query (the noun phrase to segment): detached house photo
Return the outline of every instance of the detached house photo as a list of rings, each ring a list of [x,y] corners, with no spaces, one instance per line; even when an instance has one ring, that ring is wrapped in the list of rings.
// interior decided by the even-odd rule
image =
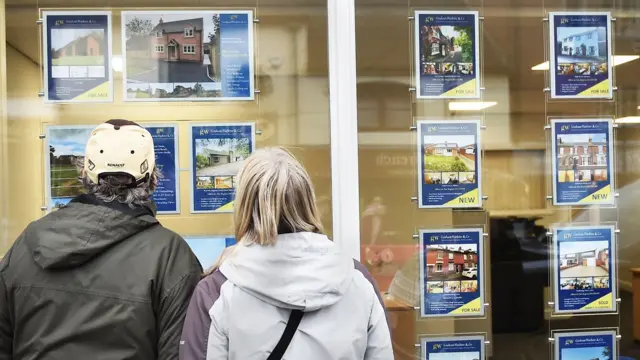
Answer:
[[[124,31],[124,40],[126,44],[125,62],[126,66],[126,85],[128,98],[213,98],[221,96],[220,31],[220,14],[212,11],[196,12],[192,11],[180,12],[147,11],[149,12],[123,12]],[[140,92],[141,84],[143,88],[157,88],[163,91]]]
[[[475,172],[476,170],[476,145],[475,136],[471,135],[461,135],[457,136],[441,135],[430,135],[424,137],[423,144],[424,174],[424,180],[425,184],[445,184],[474,183],[477,181]]]
[[[472,28],[467,26],[451,26],[423,25],[420,30],[420,41],[422,56],[422,61],[428,63],[439,63],[443,62],[456,63],[473,63],[473,49],[474,45],[473,41]]]

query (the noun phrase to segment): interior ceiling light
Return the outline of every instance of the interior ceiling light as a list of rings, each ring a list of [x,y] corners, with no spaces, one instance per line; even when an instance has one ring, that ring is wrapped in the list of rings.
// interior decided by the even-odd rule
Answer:
[[[640,58],[640,55],[614,55],[613,58],[613,66],[617,66],[622,64],[636,60]],[[544,71],[549,70],[549,61],[533,66],[531,69],[535,71]]]
[[[481,110],[497,105],[497,102],[477,102],[471,101],[465,102],[461,101],[449,102],[449,111],[476,111]]]

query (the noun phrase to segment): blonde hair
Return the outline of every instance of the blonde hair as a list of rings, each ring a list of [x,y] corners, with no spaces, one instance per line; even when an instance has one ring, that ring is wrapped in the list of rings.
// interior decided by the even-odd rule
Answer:
[[[245,162],[238,175],[239,182],[236,188],[236,195],[234,207],[235,234],[237,241],[246,244],[272,245],[276,243],[278,234],[300,232],[322,233],[323,229],[312,184],[309,176],[304,168],[291,152],[281,147],[274,147],[259,150],[253,153]]]

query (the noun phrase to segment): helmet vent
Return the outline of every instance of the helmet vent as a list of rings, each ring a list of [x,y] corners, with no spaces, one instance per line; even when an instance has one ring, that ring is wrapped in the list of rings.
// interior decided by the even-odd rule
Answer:
[[[101,155],[103,152],[104,154],[104,150],[100,150]]]
[[[135,154],[135,151],[133,150],[131,150],[131,154]]]
[[[146,159],[140,166],[140,172],[142,173],[146,173],[148,170],[149,169],[148,162]]]

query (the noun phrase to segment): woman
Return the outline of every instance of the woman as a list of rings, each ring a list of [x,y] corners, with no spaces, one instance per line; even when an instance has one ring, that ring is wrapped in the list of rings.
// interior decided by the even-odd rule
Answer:
[[[340,252],[340,248],[323,234],[310,178],[300,163],[287,151],[281,148],[259,150],[249,157],[239,173],[234,213],[235,233],[238,244],[225,252],[216,269],[199,283],[190,303],[180,345],[180,360],[250,360],[281,359],[330,360],[393,359],[390,335],[382,302],[371,277],[362,265]]]

